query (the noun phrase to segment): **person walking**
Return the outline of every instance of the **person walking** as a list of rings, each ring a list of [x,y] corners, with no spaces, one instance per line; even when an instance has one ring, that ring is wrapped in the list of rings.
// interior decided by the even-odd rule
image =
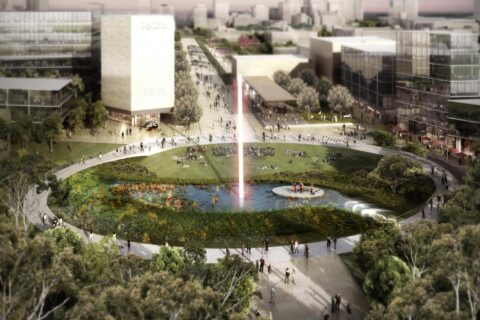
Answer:
[[[297,254],[299,254],[299,248],[298,241],[295,241],[294,246],[294,252]]]
[[[331,243],[331,242],[330,238],[327,238],[327,243],[326,241],[327,247],[327,249],[330,249]]]
[[[339,311],[340,311],[341,301],[341,297],[338,293],[336,296],[336,302],[335,300],[336,306],[336,310]]]
[[[296,272],[294,268],[292,268],[291,279],[292,284],[295,284],[295,274]]]
[[[426,209],[422,208],[422,213],[421,211],[422,217],[422,219],[425,219],[425,210]]]
[[[289,284],[290,278],[289,280],[290,276],[290,271],[288,267],[287,266],[285,273],[285,277],[284,282],[285,284]]]
[[[267,267],[267,270],[268,274],[271,274],[272,268],[270,263]]]
[[[127,247],[129,253],[131,248],[131,243],[129,237],[127,240]]]
[[[293,255],[294,253],[294,244],[293,240],[291,240],[290,249],[290,254]]]
[[[337,241],[337,237],[335,236],[333,239],[334,249],[336,250]]]
[[[257,274],[259,271],[259,263],[258,258],[255,263],[256,267]]]
[[[269,250],[269,243],[268,239],[266,240],[265,241],[265,251],[268,252]]]
[[[271,299],[270,300],[270,304],[275,304],[275,291],[273,287],[270,290]]]
[[[262,272],[264,272],[265,258],[264,260],[263,255],[260,260],[260,272],[264,273]]]
[[[308,259],[309,255],[309,248],[308,244],[305,244],[304,253],[306,259]]]
[[[336,300],[334,296],[332,296],[331,299],[331,313],[335,313],[336,307]]]

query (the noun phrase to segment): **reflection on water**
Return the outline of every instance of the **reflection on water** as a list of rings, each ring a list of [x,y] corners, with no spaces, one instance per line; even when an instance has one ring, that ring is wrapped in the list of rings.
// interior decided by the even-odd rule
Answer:
[[[336,208],[345,209],[366,216],[389,216],[390,212],[386,210],[357,199],[350,198],[334,190],[322,188],[326,193],[321,197],[308,200],[302,199],[289,199],[277,196],[272,193],[272,189],[282,185],[274,184],[255,184],[246,186],[246,197],[243,210],[250,211],[264,211],[287,208],[309,206],[331,206]],[[199,187],[192,185],[177,186],[171,194],[176,198],[181,198],[195,203],[196,208],[206,211],[240,211],[238,200],[238,194],[236,188],[230,188],[211,185]],[[154,203],[165,199],[165,195],[157,193],[142,192],[142,199],[147,202]]]

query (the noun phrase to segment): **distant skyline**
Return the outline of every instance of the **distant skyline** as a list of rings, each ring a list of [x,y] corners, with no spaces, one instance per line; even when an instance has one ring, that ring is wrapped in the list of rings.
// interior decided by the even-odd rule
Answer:
[[[82,9],[89,3],[94,2],[104,2],[109,9],[120,10],[136,10],[137,4],[137,0],[50,0],[51,9],[55,10]],[[420,12],[473,12],[473,0],[419,0]],[[196,4],[201,3],[206,4],[210,11],[213,4],[213,0],[152,0],[156,3],[164,3],[173,5],[176,11],[181,12],[189,12]],[[276,6],[281,0],[230,0],[231,6],[231,10],[245,10],[254,5],[261,3],[270,6]],[[387,12],[389,0],[364,0],[364,8],[366,12]]]

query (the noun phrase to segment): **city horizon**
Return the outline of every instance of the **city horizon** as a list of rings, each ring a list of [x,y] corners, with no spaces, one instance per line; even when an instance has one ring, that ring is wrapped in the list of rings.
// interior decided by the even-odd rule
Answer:
[[[93,2],[98,3],[104,3],[107,8],[111,10],[126,11],[132,11],[137,10],[140,0],[133,4],[126,0],[106,0],[102,1],[80,0],[51,0],[50,5],[52,10],[60,10],[81,9]],[[454,3],[448,0],[424,0],[419,2],[420,12],[425,13],[473,13],[473,0],[459,0]],[[151,0],[152,4],[156,5],[163,4],[173,5],[175,12],[190,13],[194,6],[198,4],[206,4],[209,11],[212,11],[213,5],[213,0],[202,0],[198,1],[180,0]],[[388,0],[364,0],[364,11],[370,13],[388,13]],[[252,0],[230,0],[231,11],[243,11],[247,10],[252,6],[259,3]],[[282,1],[278,0],[266,0],[261,3],[272,8]]]

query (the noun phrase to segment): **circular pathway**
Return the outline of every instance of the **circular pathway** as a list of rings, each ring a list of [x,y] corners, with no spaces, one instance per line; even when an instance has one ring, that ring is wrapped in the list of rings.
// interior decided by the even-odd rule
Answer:
[[[149,156],[175,148],[183,146],[194,145],[193,141],[188,143],[186,138],[176,138],[176,145],[169,144],[162,149],[159,142],[154,140],[144,143],[144,151],[140,153],[139,148],[140,143],[132,144],[137,151],[130,151],[126,153],[119,149],[119,152],[113,151],[97,158],[86,160],[83,164],[78,163],[57,171],[56,176],[60,179],[65,179],[76,173],[98,165],[118,160],[144,156]],[[56,217],[48,206],[48,197],[51,191],[47,190],[39,194],[36,193],[36,187],[32,187],[26,198],[28,208],[37,208],[29,214],[31,222],[41,229],[50,228],[50,226],[44,226],[41,221],[41,214],[46,213],[50,220]],[[364,144],[358,143],[350,149],[382,155],[399,154],[413,158],[420,162],[426,171],[430,172],[432,166],[439,166],[426,159],[407,153]],[[145,258],[149,258],[154,254],[159,252],[160,246],[151,244],[132,242],[130,252]],[[334,147],[346,147],[341,138],[329,138],[323,139],[325,143],[298,141],[297,137],[291,136],[282,141],[277,140],[271,142],[282,143],[313,144]],[[290,260],[289,246],[277,246],[269,248],[268,256],[270,262],[280,262]],[[338,239],[336,253],[351,252],[360,235],[356,235]],[[330,253],[325,241],[310,243],[310,256],[326,255]],[[207,262],[213,263],[226,254],[226,249],[207,249]],[[207,137],[201,137],[200,144],[215,144],[233,142],[231,138],[227,141],[222,140],[222,137],[216,136],[210,143]],[[64,223],[65,226],[78,232],[86,242],[90,239],[89,233],[72,225]],[[264,254],[260,248],[252,248],[252,252],[248,259],[254,261]],[[418,213],[399,223],[403,224],[421,219],[421,207]],[[433,178],[437,186],[434,196],[443,194],[443,190],[438,177]],[[261,136],[251,136],[246,139],[246,143],[261,142]],[[123,253],[126,253],[126,241],[118,239],[116,241]],[[436,209],[432,210],[426,208],[427,218],[436,218]],[[91,238],[94,242],[100,241],[104,236],[92,233]],[[450,185],[453,187],[455,183],[454,178],[449,174]],[[230,249],[230,253],[241,253],[241,249]]]

